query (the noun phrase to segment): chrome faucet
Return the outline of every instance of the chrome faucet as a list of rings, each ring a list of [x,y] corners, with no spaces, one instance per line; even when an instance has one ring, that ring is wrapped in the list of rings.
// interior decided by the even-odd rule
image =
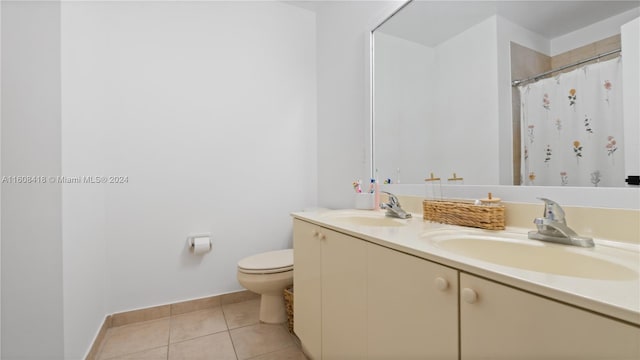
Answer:
[[[549,199],[543,198],[538,198],[545,202],[544,215],[542,218],[535,218],[534,221],[538,229],[537,231],[530,231],[527,238],[538,240],[583,247],[594,247],[594,242],[592,238],[579,236],[577,233],[567,226],[564,211],[559,204]]]
[[[402,219],[406,219],[411,218],[412,215],[401,208],[401,206],[397,198],[394,194],[384,191],[380,192],[387,194],[389,199],[389,203],[381,203],[380,206],[381,209],[386,209],[386,216],[393,217],[401,218]]]

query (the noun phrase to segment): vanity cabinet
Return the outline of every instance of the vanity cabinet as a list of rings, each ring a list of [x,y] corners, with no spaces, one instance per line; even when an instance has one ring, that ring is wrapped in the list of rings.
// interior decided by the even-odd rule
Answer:
[[[366,352],[366,332],[367,328],[366,311],[366,274],[367,270],[366,257],[367,242],[321,227],[320,233],[322,266],[321,274],[322,280],[322,359],[361,359]]]
[[[457,359],[458,349],[458,287],[456,270],[439,265],[300,220],[294,220],[294,285],[295,291],[294,312],[295,316],[294,329],[308,355],[315,359],[355,359],[370,358],[387,359],[422,358]]]
[[[640,359],[640,328],[617,320],[489,280],[296,219],[294,223],[294,240],[295,332],[300,339],[306,353],[313,359],[460,359]]]
[[[458,274],[456,270],[387,248],[369,243],[367,249],[367,349],[368,359],[458,359]]]
[[[640,359],[640,329],[636,327],[565,304],[464,273],[460,273],[460,348],[462,360],[473,359]]]
[[[306,353],[314,359],[322,359],[322,310],[321,243],[319,237],[319,226],[294,219],[293,236],[294,260],[294,332],[299,338]]]
[[[300,339],[306,352],[314,359],[360,358],[366,351],[366,242],[337,232],[301,221],[294,220],[294,294],[295,332]]]

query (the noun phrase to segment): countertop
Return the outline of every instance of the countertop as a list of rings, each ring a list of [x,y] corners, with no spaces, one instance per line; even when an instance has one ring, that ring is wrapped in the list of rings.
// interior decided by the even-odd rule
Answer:
[[[435,235],[458,232],[462,234],[476,234],[490,236],[498,235],[526,240],[527,228],[508,228],[503,231],[492,231],[433,223],[423,220],[421,214],[412,214],[413,218],[405,220],[395,219],[404,226],[375,226],[361,225],[342,220],[340,214],[384,217],[384,211],[350,210],[316,210],[312,211],[291,213],[294,218],[315,224],[389,248],[409,254],[462,271],[597,313],[640,326],[640,250],[638,246],[598,239],[594,248],[581,248],[573,246],[537,242],[539,246],[562,247],[561,251],[592,256],[612,262],[625,268],[626,275],[614,280],[561,275],[522,269],[493,263],[466,256],[443,248],[429,238]],[[567,262],[566,267],[573,266]]]

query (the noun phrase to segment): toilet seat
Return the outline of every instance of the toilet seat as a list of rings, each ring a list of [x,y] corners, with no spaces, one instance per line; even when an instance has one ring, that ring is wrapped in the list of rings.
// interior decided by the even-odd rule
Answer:
[[[247,274],[266,274],[279,273],[293,270],[293,249],[287,249],[281,250],[267,252],[251,256],[241,259],[238,263],[238,271]]]

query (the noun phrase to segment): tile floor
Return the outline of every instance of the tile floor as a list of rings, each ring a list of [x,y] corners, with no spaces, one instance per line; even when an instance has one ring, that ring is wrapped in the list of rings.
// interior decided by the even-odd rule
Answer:
[[[259,298],[241,302],[212,307],[207,309],[163,318],[156,320],[141,322],[109,328],[97,356],[97,360],[152,359],[174,360],[179,359],[195,360],[199,359],[268,360],[306,360],[295,337],[289,334],[286,325],[267,325],[259,322]]]

